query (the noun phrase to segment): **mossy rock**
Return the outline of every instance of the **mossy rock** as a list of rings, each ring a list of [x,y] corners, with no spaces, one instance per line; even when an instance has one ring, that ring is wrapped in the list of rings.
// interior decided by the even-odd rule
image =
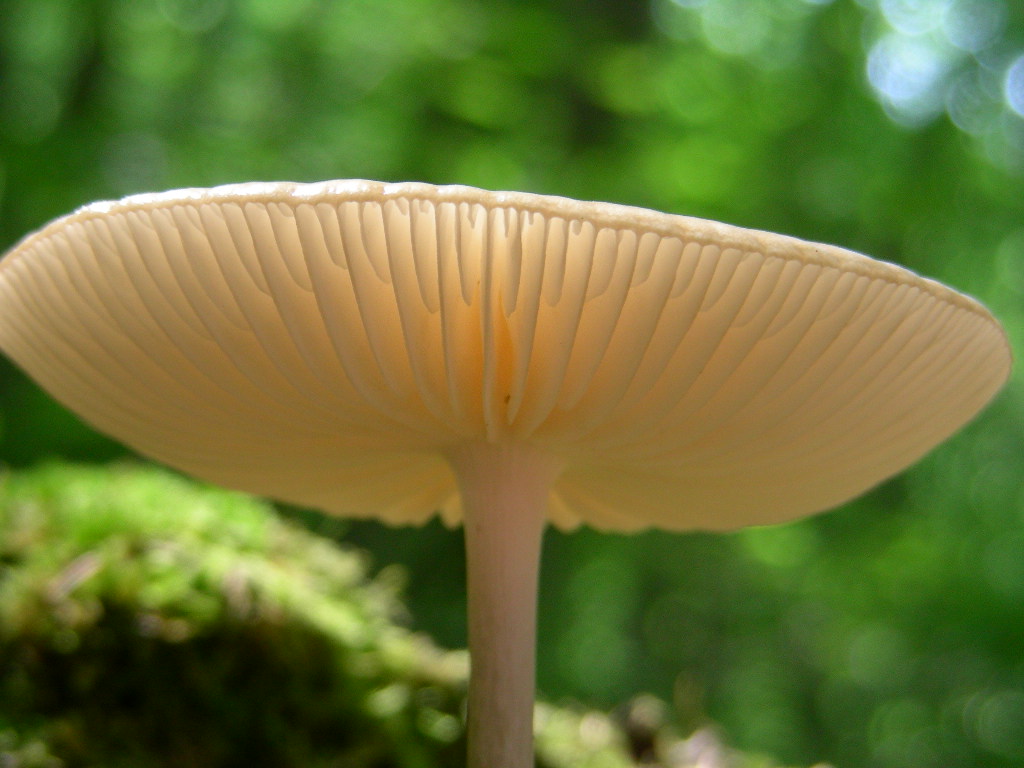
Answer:
[[[159,470],[128,467],[97,469],[55,466],[5,477],[0,489],[0,729],[34,733],[68,766],[416,766],[459,765],[461,727],[458,718],[466,665],[463,655],[442,652],[394,623],[401,609],[390,585],[367,580],[363,558],[280,520],[269,506],[246,496],[198,486]]]
[[[91,468],[56,465],[4,476],[0,484],[0,767],[9,768],[158,768],[258,766],[318,768],[453,768],[464,765],[462,711],[468,662],[465,652],[443,651],[398,623],[403,611],[392,579],[368,579],[364,557],[281,519],[269,505],[243,495],[197,485],[161,470],[134,466]],[[538,765],[548,768],[624,768],[635,765],[627,732],[608,716],[541,705],[538,710]],[[659,751],[677,750],[681,740],[658,736]]]

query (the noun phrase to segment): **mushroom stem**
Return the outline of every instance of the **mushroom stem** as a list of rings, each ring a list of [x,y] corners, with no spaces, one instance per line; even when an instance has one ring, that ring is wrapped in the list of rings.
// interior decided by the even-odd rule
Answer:
[[[536,606],[540,555],[548,495],[561,464],[548,456],[521,446],[478,444],[454,450],[449,456],[457,477],[463,505],[467,564],[468,642],[471,659],[467,727],[469,768],[531,768],[534,764],[533,741],[533,715],[535,684]]]

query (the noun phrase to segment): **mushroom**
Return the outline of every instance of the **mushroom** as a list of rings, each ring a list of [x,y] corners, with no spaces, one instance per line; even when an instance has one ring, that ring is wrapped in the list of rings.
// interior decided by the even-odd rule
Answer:
[[[907,270],[832,246],[637,208],[518,193],[353,180],[314,184],[260,183],[142,195],[87,206],[27,237],[0,262],[0,347],[73,412],[142,453],[202,479],[340,515],[378,518],[392,524],[422,523],[437,511],[448,525],[465,524],[471,673],[468,709],[469,765],[473,768],[523,768],[531,764],[536,596],[541,536],[546,523],[629,532],[643,528],[724,530],[783,521],[836,506],[910,465],[972,418],[1007,380],[1011,354],[1002,328],[978,302]]]

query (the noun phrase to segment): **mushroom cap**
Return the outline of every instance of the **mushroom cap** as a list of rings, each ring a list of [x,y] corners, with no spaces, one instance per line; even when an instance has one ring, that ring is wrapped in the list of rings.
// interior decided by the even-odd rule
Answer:
[[[550,498],[548,519],[559,527],[721,529],[782,521],[836,506],[905,468],[972,418],[999,390],[1010,372],[1010,349],[1000,325],[978,302],[899,267],[842,249],[708,221],[623,206],[465,187],[349,180],[314,184],[258,183],[175,191],[89,205],[25,238],[0,263],[0,347],[67,408],[142,453],[209,481],[334,513],[404,523],[422,522],[438,511],[452,525],[462,520],[454,476],[445,457],[468,443],[527,444],[564,465]]]

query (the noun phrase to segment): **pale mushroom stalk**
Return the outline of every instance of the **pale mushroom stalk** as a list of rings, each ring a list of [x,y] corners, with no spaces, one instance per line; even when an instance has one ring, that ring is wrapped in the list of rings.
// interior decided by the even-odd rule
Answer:
[[[469,768],[527,768],[534,764],[532,729],[535,681],[536,601],[542,537],[545,524],[547,501],[561,462],[524,446],[476,444],[454,450],[450,457],[458,482],[463,507],[467,565],[468,632],[471,663],[467,730]]]

